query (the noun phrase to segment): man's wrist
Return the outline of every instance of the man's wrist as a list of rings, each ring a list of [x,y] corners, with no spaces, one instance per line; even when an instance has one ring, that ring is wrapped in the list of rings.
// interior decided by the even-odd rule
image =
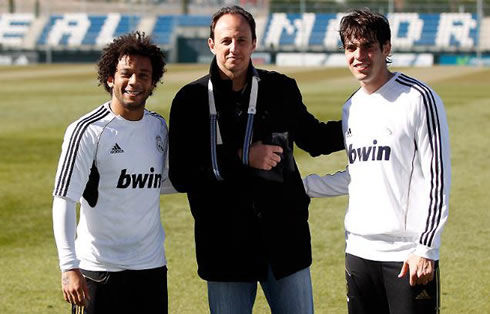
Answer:
[[[434,260],[434,261],[439,259],[439,249],[437,248],[432,248],[424,245],[418,244],[413,254],[417,256],[425,258],[430,260]]]

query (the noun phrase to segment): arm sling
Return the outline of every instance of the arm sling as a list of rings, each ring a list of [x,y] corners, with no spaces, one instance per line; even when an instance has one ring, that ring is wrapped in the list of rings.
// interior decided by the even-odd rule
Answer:
[[[210,129],[211,139],[210,143],[211,147],[211,159],[214,175],[218,181],[223,181],[223,178],[220,173],[217,158],[217,145],[223,143],[217,118],[217,114],[211,77],[208,82],[208,96],[210,119]],[[256,109],[258,90],[258,84],[259,78],[257,73],[254,68],[254,74],[252,77],[252,85],[250,94],[248,110],[247,109],[248,116],[244,140],[242,152],[242,162],[245,166],[249,164],[249,151],[252,139],[253,131],[253,125]]]

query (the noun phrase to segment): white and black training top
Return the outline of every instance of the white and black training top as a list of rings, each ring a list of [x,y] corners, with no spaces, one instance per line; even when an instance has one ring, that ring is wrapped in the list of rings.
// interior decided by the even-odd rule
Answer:
[[[143,118],[138,121],[128,121],[112,112],[108,102],[71,124],[66,131],[57,171],[53,196],[80,202],[81,206],[75,246],[80,268],[88,270],[118,271],[126,269],[146,269],[160,267],[166,264],[164,248],[163,244],[165,236],[160,219],[160,189],[166,172],[165,170],[168,132],[165,120],[158,114],[145,110]]]
[[[349,193],[349,202],[345,218],[346,240],[346,252],[366,259],[378,261],[404,261],[410,253],[435,260],[439,260],[440,235],[448,216],[448,207],[451,171],[448,128],[443,103],[436,93],[426,85],[401,73],[396,74],[378,90],[370,95],[361,88],[344,104],[342,120],[348,163],[347,170],[322,177],[315,175],[308,176],[304,181],[307,192],[311,197],[333,196]]]

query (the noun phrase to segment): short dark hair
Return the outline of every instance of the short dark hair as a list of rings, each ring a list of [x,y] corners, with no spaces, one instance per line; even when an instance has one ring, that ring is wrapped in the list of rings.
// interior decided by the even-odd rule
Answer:
[[[345,49],[345,42],[352,38],[361,39],[365,39],[371,42],[378,42],[381,48],[389,41],[391,40],[391,32],[388,20],[385,16],[373,12],[366,8],[364,9],[355,9],[341,19],[339,32],[343,47]]]
[[[219,19],[224,15],[228,14],[232,14],[241,15],[248,23],[250,27],[252,35],[252,40],[256,40],[256,26],[255,21],[252,15],[241,7],[234,5],[236,6],[223,7],[212,16],[212,21],[210,25],[210,33],[209,38],[214,39],[214,33],[215,27]]]
[[[154,88],[161,79],[165,70],[165,56],[158,46],[153,43],[150,37],[146,36],[144,32],[135,31],[121,36],[115,39],[102,50],[102,54],[97,64],[98,70],[98,77],[99,85],[103,85],[106,91],[111,94],[112,90],[107,83],[108,77],[114,77],[119,60],[124,56],[135,55],[144,56],[150,59],[152,66],[152,81]]]

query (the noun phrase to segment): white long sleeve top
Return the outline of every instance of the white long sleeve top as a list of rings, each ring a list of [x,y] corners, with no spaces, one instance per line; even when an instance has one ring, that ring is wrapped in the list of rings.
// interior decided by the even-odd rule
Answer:
[[[160,193],[172,190],[171,184],[166,184],[167,127],[164,119],[155,113],[145,110],[144,115],[140,121],[128,121],[112,112],[107,102],[73,123],[66,130],[57,172],[54,190],[53,215],[53,225],[60,263],[60,267],[63,271],[75,268],[98,271],[113,271],[147,269],[160,267],[166,264],[164,245],[165,234],[160,219]],[[76,227],[76,202],[80,202],[80,219]]]
[[[404,261],[410,253],[434,260],[438,260],[443,227],[447,220],[451,173],[449,139],[446,116],[442,101],[434,91],[426,85],[401,73],[394,73],[393,77],[374,93],[368,94],[361,88],[344,104],[342,118],[348,164],[347,170],[331,175],[324,176],[312,175],[304,179],[305,188],[310,197],[326,197],[349,193],[349,202],[345,217],[346,243],[346,252],[367,259],[379,261]]]

